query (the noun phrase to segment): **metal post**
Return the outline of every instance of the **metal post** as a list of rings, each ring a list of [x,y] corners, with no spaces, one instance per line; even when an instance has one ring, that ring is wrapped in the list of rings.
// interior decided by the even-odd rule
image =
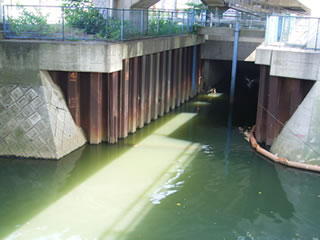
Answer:
[[[108,39],[108,35],[109,27],[108,29],[109,22],[109,18],[108,20],[109,16],[109,9],[106,9],[106,39]]]
[[[196,77],[196,73],[197,57],[197,47],[199,46],[195,45],[193,48],[193,61],[192,76],[192,91],[194,94],[195,88]]]
[[[140,25],[140,35],[143,36],[144,21],[144,10],[141,10],[141,17],[140,22],[141,20]]]
[[[170,34],[172,34],[172,30],[173,18],[173,14],[175,13],[171,12],[171,16],[170,27]]]
[[[193,29],[193,28],[195,20],[194,17],[195,19],[194,10],[193,8],[192,11],[192,31]]]
[[[2,15],[3,19],[3,26],[4,36],[8,35],[7,34],[7,30],[6,29],[7,25],[6,27],[7,22],[6,24],[5,13],[5,6],[3,6],[3,13],[2,11],[3,17]]]
[[[235,35],[233,52],[232,67],[232,71],[230,93],[230,104],[233,105],[234,101],[235,88],[236,78],[237,63],[238,53],[238,45],[239,39],[240,25],[239,21],[237,21],[235,27]]]
[[[185,12],[181,13],[183,14],[183,18],[182,22],[183,20],[182,25],[182,33],[184,33],[184,28],[185,16]]]
[[[200,10],[200,14],[201,26],[204,26],[203,11],[201,10]]]
[[[124,35],[124,9],[122,9],[121,14],[121,34],[120,39],[122,42]]]
[[[160,11],[158,11],[157,25],[157,34],[159,34],[159,28],[160,24],[159,26],[160,16]]]
[[[62,7],[62,40],[65,40],[65,36],[64,21],[64,7]]]
[[[318,19],[317,28],[316,38],[315,45],[315,52],[317,49],[318,40],[319,28],[319,23],[320,19]]]

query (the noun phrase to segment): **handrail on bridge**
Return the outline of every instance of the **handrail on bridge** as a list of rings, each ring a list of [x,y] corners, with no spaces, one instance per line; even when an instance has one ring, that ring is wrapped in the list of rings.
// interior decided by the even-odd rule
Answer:
[[[299,13],[295,11],[291,11],[280,6],[274,5],[271,4],[261,0],[225,0],[228,6],[231,8],[242,11],[246,11],[256,13],[268,15],[273,14],[292,14],[299,15]]]
[[[267,24],[265,38],[265,46],[291,47],[305,49],[320,50],[320,18],[309,17],[295,16],[290,16],[272,15],[267,17]]]
[[[219,15],[213,10],[198,10],[194,9],[182,11],[148,10],[122,9],[99,8],[87,7],[77,8],[58,6],[5,5],[3,8],[3,21],[4,35],[6,38],[25,39],[41,39],[64,40],[88,40],[121,41],[163,36],[168,36],[191,33],[196,33],[198,28],[206,26],[217,27],[233,27],[236,21],[240,21],[242,28],[265,28],[265,18],[246,14],[225,14]]]

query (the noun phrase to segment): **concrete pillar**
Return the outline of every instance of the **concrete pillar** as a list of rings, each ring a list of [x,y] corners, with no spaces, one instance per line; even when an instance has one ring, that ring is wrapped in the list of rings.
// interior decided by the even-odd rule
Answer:
[[[90,101],[89,106],[90,110],[89,127],[90,125],[89,140],[90,144],[97,144],[101,143],[102,139],[102,74],[100,73],[90,73]]]

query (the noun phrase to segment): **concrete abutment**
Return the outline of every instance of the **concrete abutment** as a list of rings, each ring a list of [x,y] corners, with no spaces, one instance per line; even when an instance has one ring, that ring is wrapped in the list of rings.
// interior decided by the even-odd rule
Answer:
[[[197,94],[200,90],[201,76],[199,60],[199,49],[197,53],[196,71],[194,80],[192,68],[188,64],[193,61],[193,49],[200,39],[193,41],[188,40],[181,44],[176,45],[175,41],[171,39],[167,44],[149,49],[137,49],[126,43],[122,50],[126,49],[124,54],[114,55],[112,47],[104,62],[109,66],[103,66],[102,62],[97,64],[91,61],[89,65],[95,65],[92,72],[88,71],[88,66],[83,66],[86,71],[81,71],[82,66],[81,59],[75,60],[76,65],[72,68],[72,63],[62,64],[65,59],[56,59],[62,63],[53,62],[54,67],[40,71],[39,67],[44,64],[40,59],[42,54],[38,47],[30,47],[26,53],[25,48],[17,49],[25,52],[13,55],[11,49],[6,49],[5,59],[0,60],[0,92],[1,96],[0,105],[3,109],[0,114],[1,122],[1,131],[7,131],[0,134],[0,155],[48,159],[59,159],[69,153],[83,145],[87,141],[91,144],[98,144],[102,142],[115,143],[122,138],[126,138],[131,133],[163,115]],[[99,62],[102,58],[97,56],[94,60]],[[34,63],[23,64],[33,59]],[[190,69],[184,73],[181,69]],[[194,83],[195,89],[190,88]],[[177,58],[173,62],[173,55]],[[121,63],[116,59],[120,57]]]

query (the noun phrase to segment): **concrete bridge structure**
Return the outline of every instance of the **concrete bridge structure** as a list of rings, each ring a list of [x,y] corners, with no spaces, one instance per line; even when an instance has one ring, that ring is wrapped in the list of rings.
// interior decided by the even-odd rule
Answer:
[[[27,40],[0,40],[0,155],[36,158],[59,159],[86,143],[97,144],[104,142],[114,143],[140,128],[187,101],[201,91],[203,83],[203,73],[213,67],[206,63],[211,60],[231,60],[234,35],[234,29],[209,26],[201,29],[200,33],[121,42],[82,42]],[[257,119],[257,140],[270,146],[283,127],[278,124],[279,118],[283,124],[290,118],[313,85],[312,81],[319,80],[317,68],[318,60],[318,53],[287,50],[259,46],[263,41],[265,32],[258,29],[241,29],[240,34],[238,61],[254,62],[260,66],[260,83]],[[291,66],[287,64],[288,59],[294,59]],[[281,90],[286,93],[281,95]],[[309,71],[311,65],[313,70]]]
[[[194,35],[179,36],[120,43],[95,43],[31,41],[20,41],[4,40],[0,41],[0,116],[1,120],[0,147],[0,155],[52,159],[59,159],[87,142],[93,144],[104,142],[114,143],[140,128],[187,101],[201,90],[200,50],[198,46],[204,42],[203,37]]]

